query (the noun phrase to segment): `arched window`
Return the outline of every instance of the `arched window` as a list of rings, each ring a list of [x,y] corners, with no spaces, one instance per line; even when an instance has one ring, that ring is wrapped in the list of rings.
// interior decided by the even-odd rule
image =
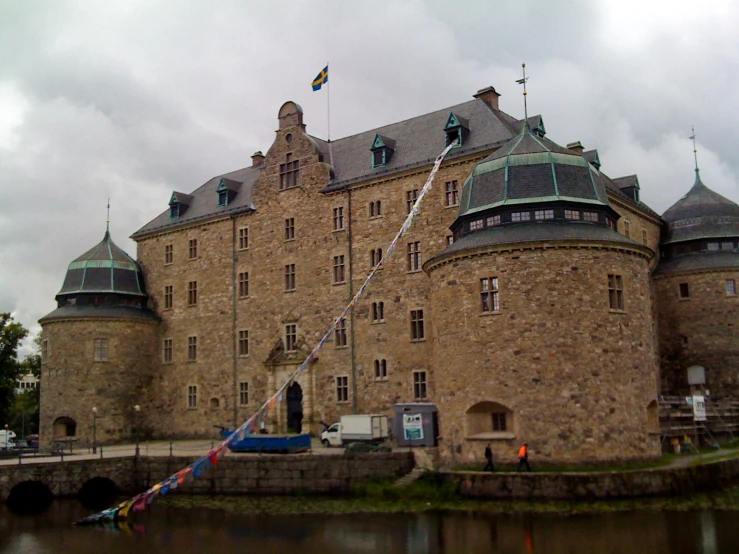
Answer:
[[[381,248],[376,249],[372,249],[370,255],[370,267],[373,268],[382,261],[383,256],[383,252]]]
[[[380,322],[384,321],[384,302],[372,302],[372,318],[373,322]]]
[[[647,431],[650,433],[660,433],[659,408],[658,402],[656,400],[652,400],[647,407]]]
[[[493,439],[494,438],[515,438],[515,421],[513,411],[507,407],[499,403],[490,401],[484,401],[476,404],[469,408],[466,413],[467,433],[467,438]]]

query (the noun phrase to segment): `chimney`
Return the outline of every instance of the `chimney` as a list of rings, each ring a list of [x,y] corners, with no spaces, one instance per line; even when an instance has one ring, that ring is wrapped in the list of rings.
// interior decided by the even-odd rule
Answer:
[[[265,158],[264,154],[260,151],[257,151],[251,156],[252,160],[252,167],[256,167],[262,165],[264,162]]]
[[[478,90],[476,94],[473,95],[473,97],[481,100],[496,110],[499,109],[499,104],[498,100],[500,96],[491,85],[482,89]]]
[[[584,148],[579,140],[575,142],[569,143],[566,146],[566,148],[575,152],[579,154],[583,154]]]

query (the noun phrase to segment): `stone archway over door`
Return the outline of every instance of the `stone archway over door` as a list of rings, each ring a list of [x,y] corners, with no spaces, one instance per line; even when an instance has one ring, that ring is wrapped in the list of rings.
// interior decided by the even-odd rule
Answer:
[[[302,429],[303,411],[302,403],[303,399],[303,394],[301,386],[295,381],[287,390],[287,427],[289,432],[301,433]]]
[[[56,438],[72,437],[76,436],[76,421],[69,417],[60,417],[55,420],[53,424],[53,438],[58,439]]]

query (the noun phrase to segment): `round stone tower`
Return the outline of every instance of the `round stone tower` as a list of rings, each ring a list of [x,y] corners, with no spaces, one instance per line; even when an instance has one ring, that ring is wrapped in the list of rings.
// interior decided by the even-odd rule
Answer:
[[[653,255],[650,249],[614,231],[618,215],[609,204],[602,175],[579,154],[562,147],[527,129],[480,163],[464,183],[458,217],[452,226],[455,242],[423,266],[432,281],[433,367],[440,418],[440,455],[449,463],[480,461],[485,444],[490,443],[500,461],[515,461],[518,446],[527,442],[533,460],[540,462],[574,462],[645,458],[659,455],[658,374],[651,305],[649,262]]]
[[[42,326],[42,361],[40,427],[41,440],[46,444],[59,439],[83,446],[132,438],[136,427],[142,427],[147,402],[146,389],[152,370],[152,361],[155,354],[157,316],[146,307],[147,297],[140,266],[113,242],[108,231],[100,243],[70,263],[61,291],[55,296],[59,307],[39,321]]]
[[[687,377],[687,367],[702,366],[707,380],[706,386],[714,396],[739,394],[739,298],[736,293],[739,282],[739,206],[705,186],[696,167],[696,180],[691,190],[663,214],[666,225],[661,247],[661,259],[654,273],[655,286],[659,311],[659,336],[662,370],[662,387],[666,394],[689,394],[690,388]]]

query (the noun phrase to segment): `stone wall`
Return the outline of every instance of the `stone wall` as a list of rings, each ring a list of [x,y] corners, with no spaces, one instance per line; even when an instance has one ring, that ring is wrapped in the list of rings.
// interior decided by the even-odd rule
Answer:
[[[617,250],[594,243],[562,245],[491,247],[448,257],[427,268],[432,282],[433,369],[440,419],[440,453],[446,464],[465,463],[481,459],[486,444],[490,442],[498,460],[515,461],[519,445],[527,441],[534,459],[578,461],[653,457],[660,455],[658,434],[650,434],[647,408],[658,396],[658,368],[655,354],[648,257],[640,247]],[[482,312],[480,294],[480,279],[498,277],[500,308],[497,312]],[[608,273],[623,277],[624,310],[609,310]],[[493,413],[505,414],[506,430],[494,429]]]
[[[152,353],[155,349],[156,321],[139,319],[82,318],[73,320],[56,320],[44,324],[42,339],[49,341],[49,357],[42,365],[41,389],[40,436],[45,445],[50,445],[52,438],[59,437],[59,430],[54,430],[54,421],[61,417],[70,418],[76,422],[76,440],[85,445],[93,440],[93,407],[97,408],[95,431],[98,443],[132,440],[134,427],[138,424],[144,427],[152,411],[147,401],[152,380]],[[94,341],[99,338],[108,338],[108,361],[94,361]],[[136,414],[133,408],[137,404],[142,406],[143,412]]]
[[[470,472],[440,472],[444,482],[457,485],[459,492],[464,498],[518,500],[604,500],[609,499],[683,495],[722,487],[739,476],[739,458],[688,467],[615,472],[569,473],[492,473]]]
[[[659,321],[659,338],[662,367],[662,388],[666,394],[688,394],[690,390],[687,383],[687,368],[694,365],[705,366],[708,383],[707,387],[716,395],[739,393],[739,295],[727,295],[725,281],[730,278],[739,284],[739,270],[698,271],[656,276],[654,282],[660,308]],[[688,283],[690,298],[680,298],[679,287],[681,283]]]

